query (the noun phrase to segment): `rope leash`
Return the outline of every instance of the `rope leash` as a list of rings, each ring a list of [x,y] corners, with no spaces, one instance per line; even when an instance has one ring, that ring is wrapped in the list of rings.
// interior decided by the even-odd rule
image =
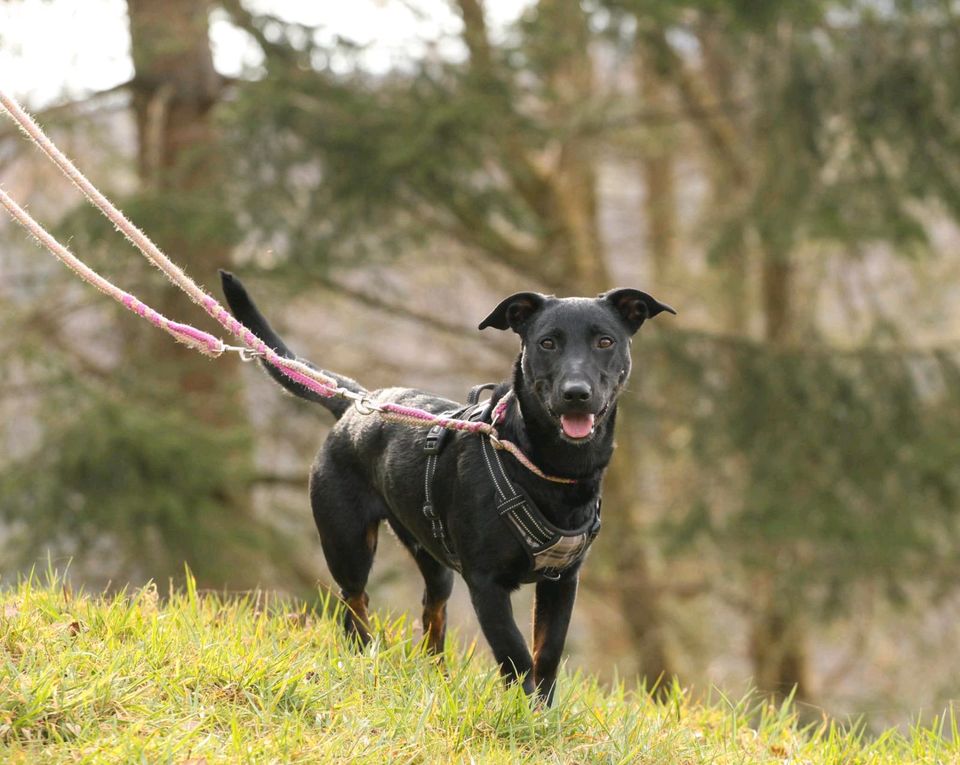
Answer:
[[[333,396],[338,388],[336,381],[302,362],[281,357],[257,338],[251,331],[235,320],[223,306],[194,282],[177,266],[139,229],[94,186],[45,134],[39,126],[11,96],[0,89],[0,104],[17,124],[31,142],[41,150],[87,198],[154,265],[161,270],[168,279],[182,290],[222,326],[241,340],[248,349],[261,356],[288,377],[324,397]],[[216,339],[213,346],[207,346],[208,334],[188,325],[179,325],[188,328],[187,334],[180,336],[202,338],[196,341],[210,349],[207,355],[218,356],[225,350],[235,350]],[[150,316],[161,316],[151,310]],[[84,272],[76,272],[86,280]]]
[[[220,339],[196,328],[174,322],[155,311],[130,294],[117,287],[81,261],[50,234],[2,189],[0,189],[0,202],[13,218],[23,226],[43,245],[48,249],[63,263],[83,279],[133,312],[146,319],[159,328],[169,333],[177,340],[211,357],[216,357],[222,354],[227,348]]]
[[[486,435],[495,447],[509,452],[525,467],[543,479],[559,483],[572,484],[576,480],[547,475],[529,460],[515,444],[498,438],[495,425],[504,414],[511,395],[504,396],[494,413],[492,424],[447,418],[422,410],[389,403],[377,404],[363,394],[340,388],[335,380],[317,369],[298,360],[280,356],[231,315],[216,299],[201,288],[93,185],[79,169],[57,147],[14,98],[0,88],[0,104],[33,144],[39,148],[106,218],[159,270],[216,321],[243,343],[242,347],[226,345],[221,339],[190,325],[172,321],[115,285],[81,261],[61,244],[6,193],[0,188],[0,204],[45,247],[83,280],[188,346],[215,359],[227,351],[237,352],[245,362],[259,356],[287,377],[323,397],[351,398],[360,414],[378,413],[384,420],[419,427],[439,425],[447,429]]]

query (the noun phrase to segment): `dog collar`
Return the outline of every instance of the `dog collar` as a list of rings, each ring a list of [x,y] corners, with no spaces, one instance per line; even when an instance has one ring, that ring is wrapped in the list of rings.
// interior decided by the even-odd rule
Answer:
[[[522,465],[542,479],[556,483],[567,484],[577,484],[579,479],[555,476],[545,473],[538,467],[512,442],[504,440],[500,440],[496,431],[496,426],[505,419],[506,413],[511,403],[516,397],[512,387],[497,403],[491,416],[491,424],[494,428],[494,432],[488,436],[490,442],[495,449],[509,452]],[[522,412],[518,405],[518,416],[523,420]],[[483,387],[478,385],[471,393]]]

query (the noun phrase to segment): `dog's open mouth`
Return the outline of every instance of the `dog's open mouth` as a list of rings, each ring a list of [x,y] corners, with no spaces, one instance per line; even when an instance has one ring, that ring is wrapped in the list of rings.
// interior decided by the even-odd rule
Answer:
[[[565,413],[558,416],[551,411],[559,421],[560,425],[561,436],[568,441],[585,441],[594,435],[597,423],[602,419],[609,407],[605,405],[597,414],[585,412],[575,412]]]
[[[560,423],[563,434],[569,438],[578,440],[589,437],[593,432],[595,420],[595,415],[591,413],[572,413],[560,415]]]

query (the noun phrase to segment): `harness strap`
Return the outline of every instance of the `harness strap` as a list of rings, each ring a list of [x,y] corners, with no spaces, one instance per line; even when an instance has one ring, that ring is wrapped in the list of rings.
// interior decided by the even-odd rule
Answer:
[[[424,445],[424,451],[427,455],[425,471],[425,499],[422,511],[430,524],[432,536],[440,545],[451,566],[460,571],[460,563],[459,558],[451,547],[444,520],[439,514],[433,501],[433,493],[432,489],[440,454],[450,431],[441,425],[435,425],[428,431]],[[443,417],[461,418],[471,407],[463,407],[452,412],[444,413]]]
[[[440,544],[446,557],[453,567],[459,569],[459,558],[452,550],[449,543],[444,521],[437,511],[431,496],[431,488],[438,461],[438,454],[430,454],[426,460],[425,483],[425,501],[423,507],[423,513],[430,523],[432,535]]]
[[[516,487],[506,474],[498,452],[488,438],[481,438],[482,453],[498,499],[497,510],[499,515],[515,534],[529,557],[533,575],[553,580],[558,580],[564,571],[582,558],[598,533],[600,526],[600,506],[599,497],[594,517],[589,526],[570,533],[561,532],[546,521],[530,499]]]
[[[484,384],[479,384],[472,387],[468,393],[467,400],[468,405],[473,406],[478,405],[480,396],[484,391],[496,389],[497,383],[486,383]]]
[[[558,536],[548,529],[530,512],[529,503],[525,495],[518,492],[514,484],[507,476],[498,453],[491,445],[488,439],[482,439],[482,447],[486,464],[496,489],[500,501],[497,506],[499,515],[514,524],[535,551],[550,546],[556,542]]]

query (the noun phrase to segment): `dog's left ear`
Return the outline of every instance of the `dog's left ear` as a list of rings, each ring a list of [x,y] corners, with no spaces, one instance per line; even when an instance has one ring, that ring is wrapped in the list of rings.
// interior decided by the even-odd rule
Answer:
[[[636,332],[647,318],[652,318],[665,311],[676,315],[676,311],[670,306],[660,302],[648,294],[634,289],[625,288],[613,290],[599,295],[598,299],[611,305],[620,316],[632,333]]]
[[[481,330],[487,327],[493,327],[500,330],[512,329],[518,333],[531,316],[540,310],[548,297],[539,293],[524,292],[515,294],[505,299],[480,323],[479,328]]]

